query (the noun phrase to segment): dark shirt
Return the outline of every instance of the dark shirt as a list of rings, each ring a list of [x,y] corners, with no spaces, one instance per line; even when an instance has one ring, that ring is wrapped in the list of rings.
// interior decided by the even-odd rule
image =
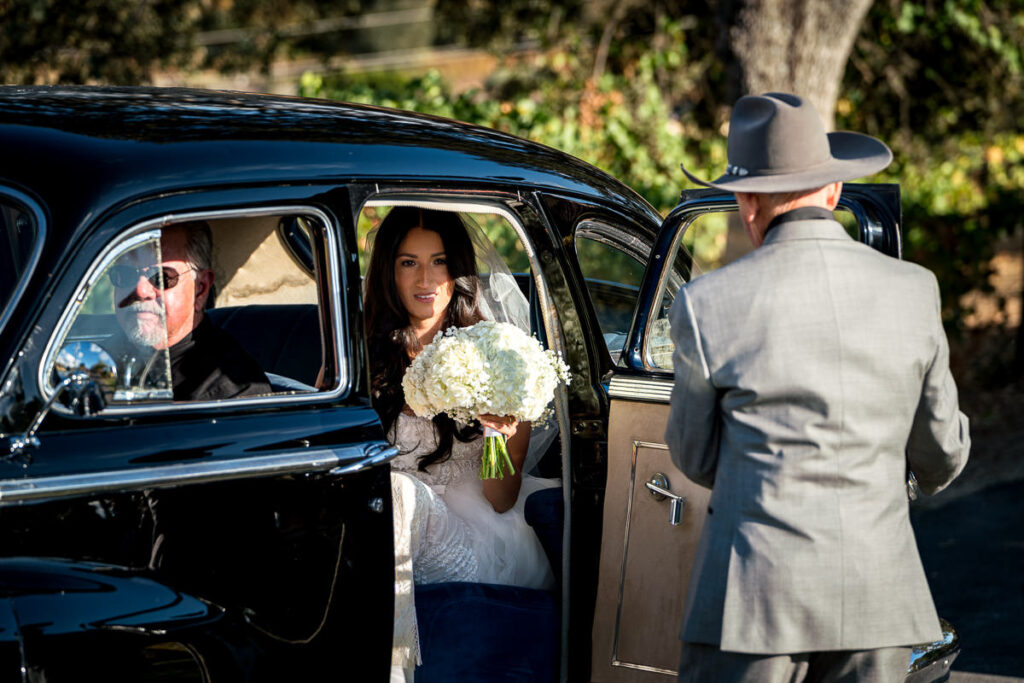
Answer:
[[[765,234],[780,224],[787,222],[806,220],[835,220],[833,212],[823,207],[809,206],[805,207],[799,207],[775,216],[769,223],[765,230]]]
[[[272,391],[269,381],[258,363],[232,336],[215,326],[205,316],[198,326],[188,335],[169,349],[174,401],[198,401],[267,394]]]

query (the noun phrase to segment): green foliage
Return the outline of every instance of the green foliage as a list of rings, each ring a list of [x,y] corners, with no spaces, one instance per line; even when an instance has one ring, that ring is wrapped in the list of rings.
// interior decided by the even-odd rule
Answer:
[[[1024,75],[1021,70],[1024,23],[1021,0],[945,0],[936,3],[887,0],[874,4],[847,72],[837,108],[838,127],[873,133],[891,144],[896,158],[890,169],[871,180],[901,183],[907,257],[935,271],[941,282],[946,320],[955,328],[967,313],[959,302],[966,291],[988,288],[989,264],[997,238],[1022,229],[1021,199],[1024,195],[1024,138],[1018,128],[1024,117]],[[663,213],[671,209],[686,182],[679,170],[680,162],[703,178],[719,175],[726,164],[725,129],[714,129],[712,117],[689,103],[714,87],[707,79],[719,73],[712,59],[692,53],[694,45],[706,45],[706,37],[692,36],[703,23],[678,16],[663,19],[655,28],[657,39],[642,47],[622,45],[615,50],[614,66],[593,80],[584,34],[566,32],[561,42],[532,57],[506,60],[481,89],[456,94],[437,73],[407,77],[303,76],[303,95],[384,105],[454,118],[498,129],[558,148],[598,166],[637,190]],[[720,247],[721,229],[707,245],[692,245],[709,254]]]
[[[1024,114],[1024,4],[1020,0],[878,0],[870,11],[850,59],[837,108],[837,127],[868,132],[891,142],[896,160],[883,177],[902,184],[906,256],[932,269],[940,279],[946,320],[956,329],[971,311],[961,305],[961,296],[971,290],[990,291],[990,262],[999,238],[1023,230],[1021,205],[1024,194],[1024,137],[1020,132]]]
[[[992,291],[990,261],[1000,237],[1024,231],[1024,215],[1021,210],[1021,199],[1024,194],[1024,133],[1000,133],[989,140],[977,134],[967,133],[947,139],[940,145],[929,145],[918,139],[895,147],[896,161],[881,177],[902,184],[904,224],[907,258],[924,265],[936,273],[942,289],[945,317],[955,327],[972,311],[962,307],[959,298],[970,290]]]
[[[917,138],[932,144],[941,144],[948,135],[972,132],[990,135],[1019,128],[1024,113],[1024,0],[878,0],[870,10],[851,57],[843,84],[843,95],[837,107],[837,125],[891,138],[897,135],[904,139]]]
[[[550,145],[594,164],[636,189],[663,213],[672,208],[684,183],[680,162],[702,177],[715,177],[726,165],[723,118],[731,102],[729,45],[715,21],[722,2],[648,3],[636,0],[436,0],[434,40],[499,49],[527,44],[538,47],[531,56],[507,59],[482,88],[456,94],[437,73],[361,77],[304,75],[301,94],[409,109],[484,125]],[[1021,230],[1021,199],[1024,195],[1021,124],[1024,119],[1024,0],[876,0],[867,16],[844,76],[836,109],[837,127],[867,132],[890,142],[897,161],[877,179],[901,182],[907,255],[939,274],[948,321],[961,321],[960,294],[988,286],[988,265],[996,238]],[[0,0],[0,76],[8,83],[145,83],[157,67],[209,66],[223,70],[243,69],[292,52],[329,56],[368,49],[353,30],[305,31],[319,21],[407,7],[403,0],[141,0]],[[197,31],[241,30],[241,40],[207,43],[196,53]],[[604,37],[608,60],[599,64],[595,52]],[[700,249],[716,250],[716,238]]]
[[[147,81],[152,70],[159,66],[179,66],[192,45],[192,17],[199,0],[54,0],[6,0],[0,3],[0,77],[6,83],[78,83],[99,82],[123,84],[135,84]]]
[[[685,54],[685,32],[672,25],[673,41],[662,50],[646,52],[622,73],[606,73],[597,80],[589,78],[590,65],[579,58],[580,51],[569,46],[516,61],[510,61],[496,71],[483,88],[455,94],[437,72],[406,78],[344,75],[324,76],[308,73],[300,79],[301,95],[386,106],[453,118],[501,130],[557,148],[585,160],[628,183],[664,212],[675,205],[680,188],[679,163],[683,162],[700,173],[711,175],[725,164],[725,141],[700,129],[692,118],[674,115],[657,82],[657,69],[676,60],[680,79],[688,76],[686,65],[678,62],[678,54]]]
[[[243,0],[216,3],[209,0],[0,0],[0,79],[8,83],[47,84],[69,84],[92,83],[127,85],[149,83],[156,69],[209,67],[225,71],[247,69],[255,65],[266,70],[273,59],[293,51],[334,55],[340,51],[339,41],[351,38],[351,32],[330,32],[325,35],[305,29],[321,18],[353,15],[387,1],[383,0]],[[228,29],[230,36],[197,49],[198,31],[215,31]]]

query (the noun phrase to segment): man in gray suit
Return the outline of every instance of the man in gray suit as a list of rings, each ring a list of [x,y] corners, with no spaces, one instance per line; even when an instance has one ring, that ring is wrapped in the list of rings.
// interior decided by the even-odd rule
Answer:
[[[679,680],[704,682],[830,680],[901,681],[906,674],[911,644],[938,640],[942,635],[909,522],[906,483],[909,468],[926,494],[946,487],[965,466],[969,449],[968,420],[958,409],[957,391],[948,367],[948,346],[940,320],[938,284],[930,271],[886,256],[851,239],[832,215],[841,193],[842,182],[879,171],[891,162],[891,151],[877,139],[854,133],[826,133],[811,103],[795,95],[773,94],[741,98],[734,107],[729,131],[727,172],[714,182],[692,181],[735,192],[740,217],[756,249],[746,256],[681,288],[670,313],[675,379],[666,438],[674,463],[693,481],[712,489],[705,528],[698,548],[681,636],[684,641]]]

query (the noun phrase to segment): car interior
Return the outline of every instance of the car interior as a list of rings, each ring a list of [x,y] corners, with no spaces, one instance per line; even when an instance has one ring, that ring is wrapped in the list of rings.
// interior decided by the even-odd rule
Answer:
[[[261,364],[274,390],[270,396],[229,400],[236,401],[276,401],[309,398],[338,387],[346,341],[335,339],[335,319],[344,319],[337,304],[338,268],[327,255],[335,248],[330,227],[319,216],[242,211],[223,216],[201,216],[211,225],[216,294],[208,301],[205,313],[213,323],[230,334]],[[565,516],[562,487],[538,491],[525,502],[524,516],[539,537],[556,578],[555,590],[545,591],[518,587],[456,582],[419,586],[416,595],[420,642],[425,664],[416,670],[417,681],[455,681],[471,672],[523,669],[532,680],[554,680],[558,674],[565,631],[562,618],[562,564]],[[160,225],[145,232],[142,225],[129,232],[96,263],[82,289],[81,303],[69,305],[53,351],[46,365],[52,387],[71,369],[108,365],[108,410],[171,409],[169,376],[157,387],[144,387],[124,369],[123,356],[131,354],[116,320],[116,301],[107,271],[131,250],[150,249],[159,261]],[[541,301],[529,262],[522,248],[512,245],[510,267],[529,303],[532,332],[547,346]],[[546,477],[561,477],[562,442],[556,420],[544,429],[533,432],[542,452],[532,473]],[[483,224],[496,242],[520,240],[507,218],[484,212],[466,214]],[[366,207],[360,220],[359,243],[363,245],[366,232],[386,214],[388,205],[379,204]]]
[[[272,213],[207,218],[213,237],[214,290],[206,303],[205,315],[217,326],[231,334],[264,369],[274,394],[307,394],[339,388],[340,380],[333,368],[337,367],[339,354],[327,352],[336,347],[332,319],[339,317],[330,289],[337,276],[325,245],[330,236],[324,222],[316,217]],[[54,348],[61,350],[48,361],[50,387],[74,368],[94,368],[98,362],[108,367],[105,391],[108,404],[115,408],[169,403],[165,378],[141,380],[137,371],[133,375],[125,359],[139,354],[139,348],[130,344],[117,323],[115,298],[108,271],[134,252],[149,250],[153,259],[159,259],[159,230],[140,233],[138,227],[116,244],[84,283],[81,305],[73,305],[65,318],[66,332]]]
[[[418,682],[498,679],[513,671],[525,680],[556,681],[561,661],[561,597],[564,515],[563,492],[561,487],[536,491],[525,501],[524,516],[542,544],[556,578],[555,590],[547,591],[513,586],[463,582],[417,585],[415,592],[418,633],[423,662],[414,673]],[[528,259],[510,220],[499,213],[489,213],[486,207],[451,206],[465,217],[479,224],[500,249],[529,303],[531,331],[547,347],[539,295]],[[532,474],[545,477],[561,477],[561,442],[557,428],[548,428],[543,435],[535,425],[530,444],[541,443],[542,454]],[[370,202],[361,213],[357,232],[360,245],[365,244],[366,236],[396,203]],[[363,271],[368,254],[360,253]],[[448,208],[442,203],[432,203],[433,208]]]

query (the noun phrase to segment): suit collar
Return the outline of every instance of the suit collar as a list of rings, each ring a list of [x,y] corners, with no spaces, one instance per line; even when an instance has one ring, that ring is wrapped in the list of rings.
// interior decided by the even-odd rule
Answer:
[[[852,239],[841,224],[834,220],[813,220],[806,220],[788,221],[777,225],[765,235],[763,246],[785,241],[807,239]]]

